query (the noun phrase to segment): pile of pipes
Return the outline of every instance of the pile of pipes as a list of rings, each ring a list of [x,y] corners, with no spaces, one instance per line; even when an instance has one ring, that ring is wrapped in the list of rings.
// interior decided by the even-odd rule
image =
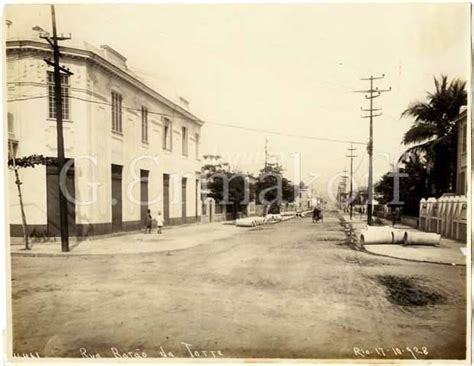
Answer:
[[[427,245],[438,246],[441,239],[441,235],[435,233],[431,233],[398,229],[388,226],[368,226],[363,230],[361,231],[360,238],[360,242],[362,245],[369,244],[391,244],[414,245]]]
[[[267,223],[271,224],[281,222],[283,219],[282,215],[278,214],[269,214],[265,216],[266,223]]]
[[[248,217],[236,220],[236,226],[241,227],[254,227],[266,224],[266,218],[264,217],[254,216],[256,217]]]
[[[269,214],[264,217],[256,216],[252,217],[248,217],[236,220],[235,224],[239,227],[254,227],[262,225],[279,223],[280,222],[289,220],[295,217],[294,213],[290,215],[287,213],[285,214]]]

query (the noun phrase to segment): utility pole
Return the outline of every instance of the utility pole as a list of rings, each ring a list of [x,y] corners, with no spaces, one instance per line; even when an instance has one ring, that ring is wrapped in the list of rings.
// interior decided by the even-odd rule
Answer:
[[[53,36],[45,35],[41,36],[41,38],[46,39],[53,49],[53,61],[45,59],[46,63],[54,68],[54,86],[57,134],[58,176],[59,202],[61,235],[61,248],[63,252],[69,252],[68,210],[67,205],[67,200],[61,188],[61,173],[64,167],[65,159],[63,129],[63,106],[61,84],[61,75],[73,75],[68,69],[60,66],[59,61],[61,55],[59,48],[58,41],[70,39],[71,37],[57,36],[55,13],[54,5],[51,5],[52,28]]]
[[[13,165],[13,169],[15,173],[15,183],[17,186],[21,212],[22,222],[23,235],[24,237],[25,249],[30,250],[28,235],[28,231],[25,212],[24,209],[22,194],[21,187],[22,182],[20,180],[18,171],[19,167],[16,166],[16,159],[14,147],[12,142],[10,139],[9,144]]]
[[[357,149],[353,148],[353,144],[351,142],[351,146],[352,147],[348,148],[350,154],[345,156],[350,158],[350,194],[349,199],[350,199],[349,203],[350,207],[350,218],[352,221],[353,211],[353,158],[357,156],[352,153]]]
[[[265,138],[265,158],[264,167],[267,168],[268,156],[268,138]]]
[[[337,206],[340,210],[342,207],[341,203],[342,199],[342,182],[339,182],[338,186],[337,201]]]
[[[339,198],[340,209],[343,209],[343,204],[346,194],[347,187],[347,183],[346,181],[348,177],[347,174],[347,169],[345,168],[344,167],[343,174],[341,177],[340,186],[340,200]]]
[[[369,112],[369,115],[362,116],[362,118],[370,118],[369,137],[369,142],[367,148],[369,156],[368,190],[367,215],[367,224],[372,226],[373,222],[372,220],[373,204],[373,118],[378,117],[382,115],[382,113],[374,114],[375,111],[381,111],[381,109],[373,108],[373,99],[380,97],[382,93],[386,92],[391,91],[391,87],[388,89],[382,89],[374,88],[373,82],[376,80],[382,79],[386,76],[383,74],[378,77],[371,76],[368,78],[362,78],[359,80],[370,81],[370,88],[366,90],[355,91],[355,92],[367,94],[364,97],[370,101],[370,105],[369,109],[363,109],[361,106],[361,110],[365,112]]]

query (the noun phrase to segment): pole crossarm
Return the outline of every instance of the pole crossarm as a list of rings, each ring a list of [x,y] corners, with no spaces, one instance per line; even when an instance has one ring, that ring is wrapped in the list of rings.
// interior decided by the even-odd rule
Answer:
[[[383,79],[385,76],[385,74],[381,74],[381,76],[372,76],[372,75],[368,78],[360,78],[360,80],[368,80],[368,81],[372,80],[376,80]]]
[[[372,95],[374,94],[369,95],[365,95],[365,98],[368,99],[373,99],[377,98],[381,96],[381,93],[377,92],[376,93],[378,94]]]
[[[62,71],[70,76],[73,75],[74,75],[69,69],[58,65],[57,67]],[[55,63],[50,60],[51,59],[44,58],[44,61],[49,65],[53,67],[56,67]]]
[[[377,117],[382,116],[382,113],[378,114],[375,114],[367,116],[361,116],[361,118],[373,118]]]
[[[360,111],[366,111],[368,112],[373,111],[371,112],[376,111],[380,111],[383,109],[381,108],[365,109],[363,107],[359,108],[362,110]]]

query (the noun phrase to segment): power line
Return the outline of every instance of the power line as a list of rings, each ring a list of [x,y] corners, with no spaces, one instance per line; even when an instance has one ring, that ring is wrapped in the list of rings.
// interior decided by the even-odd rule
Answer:
[[[314,136],[310,136],[294,134],[280,132],[262,129],[257,129],[253,128],[221,123],[213,122],[205,122],[212,125],[216,125],[225,127],[234,128],[255,132],[265,133],[284,136],[291,137],[307,139],[321,141],[339,143],[350,143],[362,145],[366,145],[366,142],[353,141],[334,139],[320,137]]]
[[[205,121],[206,124],[243,130],[253,132],[263,133],[282,136],[306,139],[311,140],[345,144],[349,143],[361,145],[366,145],[366,142],[354,141],[328,138],[287,133],[283,132],[261,129],[252,128],[243,126],[215,122]],[[68,98],[101,105],[112,106],[112,102],[93,100],[79,97],[73,95],[69,95]],[[155,115],[177,119],[189,120],[189,118],[179,117],[172,114],[148,110],[148,114]],[[26,98],[9,99],[7,102],[25,101],[27,100],[41,98],[48,98],[47,94],[42,96],[33,96]],[[137,108],[129,106],[122,105],[122,108],[131,111],[141,112],[141,108]],[[195,122],[203,122],[203,121],[196,119]]]

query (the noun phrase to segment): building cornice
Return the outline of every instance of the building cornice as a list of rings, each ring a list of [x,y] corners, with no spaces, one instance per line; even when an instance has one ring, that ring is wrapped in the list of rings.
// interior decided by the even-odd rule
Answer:
[[[100,55],[93,51],[74,47],[61,46],[60,49],[61,54],[67,57],[80,58],[91,62],[101,67],[119,77],[123,80],[147,94],[154,99],[160,102],[170,108],[175,112],[185,117],[200,126],[202,126],[204,122],[194,115],[177,104],[160,94],[133,75],[110,62]],[[6,43],[6,50],[7,54],[12,51],[28,51],[52,54],[52,50],[48,44],[40,41],[30,40],[8,40]]]

